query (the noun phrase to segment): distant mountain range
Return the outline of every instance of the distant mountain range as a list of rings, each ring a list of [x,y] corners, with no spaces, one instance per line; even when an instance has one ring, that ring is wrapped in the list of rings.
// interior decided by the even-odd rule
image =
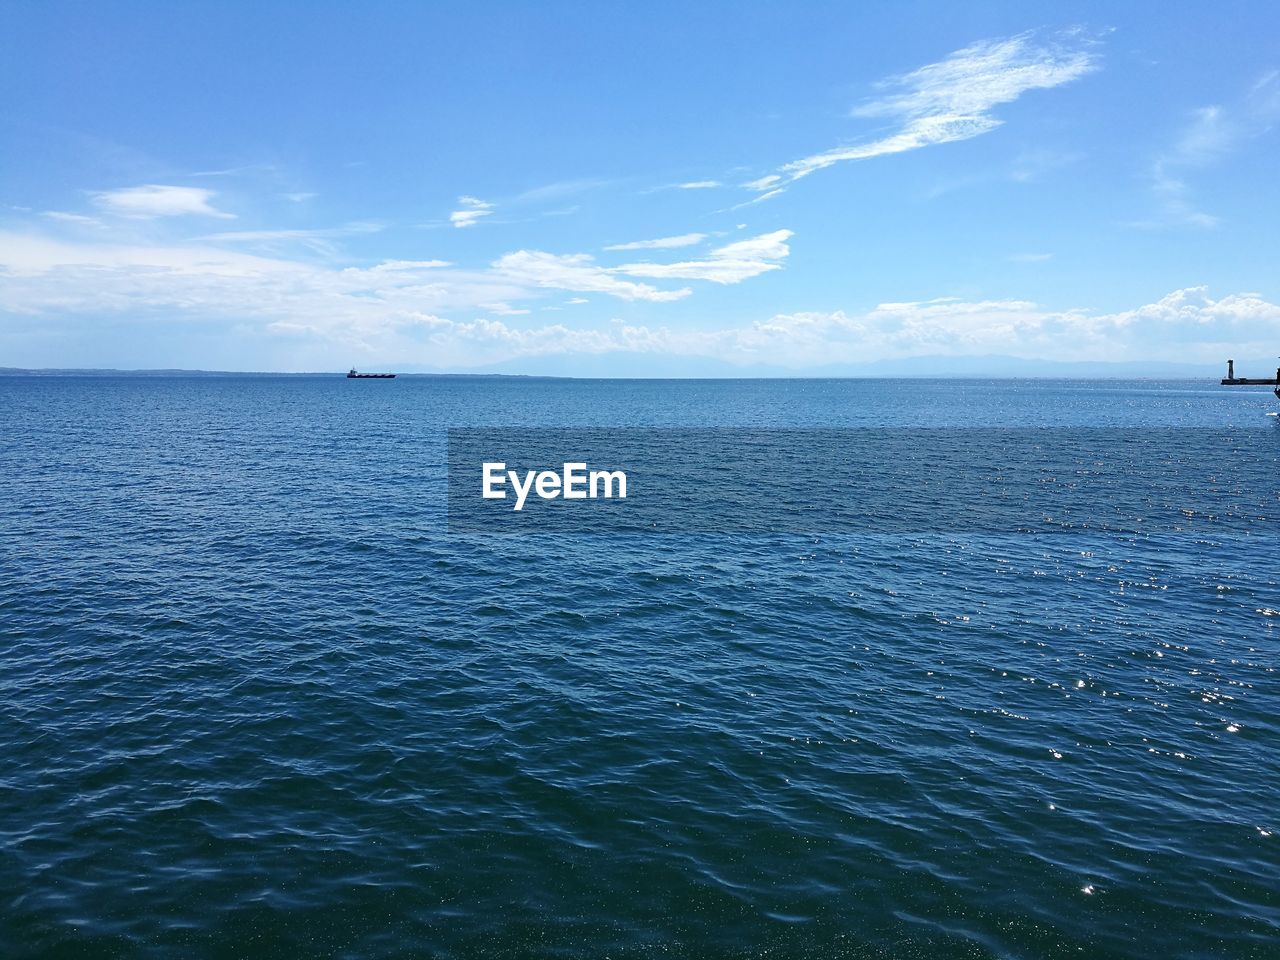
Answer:
[[[925,356],[850,364],[836,364],[798,370],[767,364],[740,366],[712,357],[686,357],[639,353],[610,353],[528,357],[463,372],[435,369],[420,365],[386,365],[387,369],[410,375],[565,377],[590,378],[748,378],[771,377],[798,378],[848,377],[875,378],[1064,378],[1219,379],[1226,375],[1225,364],[1158,362],[1052,361],[996,355],[955,357]],[[170,369],[144,370],[50,368],[42,369],[0,367],[0,376],[279,376],[275,373]],[[1274,375],[1275,359],[1237,360],[1236,375],[1262,377]],[[336,375],[343,371],[315,371]]]
[[[1221,379],[1226,373],[1226,364],[1155,362],[1055,361],[995,355],[954,357],[944,356],[924,356],[849,364],[833,364],[799,370],[764,364],[743,366],[708,357],[673,357],[651,354],[603,354],[525,358],[485,368],[486,372],[585,377],[823,377],[1072,378]],[[1269,376],[1275,371],[1274,361],[1237,361],[1236,371],[1257,371],[1246,375]]]

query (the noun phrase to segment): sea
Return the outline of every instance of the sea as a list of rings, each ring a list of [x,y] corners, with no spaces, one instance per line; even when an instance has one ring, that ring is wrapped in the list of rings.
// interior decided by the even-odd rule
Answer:
[[[1280,958],[1280,523],[1275,523],[1280,437],[1272,393],[1195,381],[969,380],[589,380],[504,377],[180,376],[0,376],[0,958],[928,958]],[[1191,527],[983,524],[937,500],[918,523],[892,525],[668,523],[661,527],[501,528],[449,516],[451,430],[555,430],[767,432],[772,441],[838,430],[841,455],[877,474],[865,443],[962,435],[977,444],[964,462],[1000,463],[1008,436],[1120,438],[1125,447],[1211,472],[1228,496],[1255,497],[1222,527],[1212,510]],[[932,458],[892,484],[905,515],[945,464]],[[1191,516],[1198,489],[1172,475],[1160,503]],[[738,515],[765,517],[740,485]],[[1234,452],[1220,458],[1204,439],[1224,436]]]

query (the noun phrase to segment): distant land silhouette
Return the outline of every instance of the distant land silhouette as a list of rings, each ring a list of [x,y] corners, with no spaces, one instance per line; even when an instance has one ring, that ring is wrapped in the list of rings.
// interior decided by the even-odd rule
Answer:
[[[1219,363],[1152,361],[1058,361],[994,355],[957,357],[927,356],[881,360],[855,364],[842,363],[795,370],[775,365],[738,365],[714,358],[625,353],[606,353],[523,358],[465,371],[435,369],[421,365],[382,364],[379,368],[405,375],[424,375],[460,377],[653,378],[891,378],[940,377],[944,378],[1219,379],[1225,375],[1226,357]],[[41,368],[0,367],[0,376],[219,376],[344,375],[346,370],[296,372],[274,371],[225,371],[189,369]],[[1275,358],[1236,358],[1236,368],[1242,376],[1267,376],[1275,369]]]

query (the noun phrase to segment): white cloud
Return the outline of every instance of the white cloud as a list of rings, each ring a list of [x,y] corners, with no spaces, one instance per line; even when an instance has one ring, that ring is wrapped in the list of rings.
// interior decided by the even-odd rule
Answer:
[[[943,60],[878,84],[884,93],[854,109],[853,116],[890,119],[898,124],[898,130],[884,137],[811,155],[783,165],[774,173],[745,184],[748,189],[774,196],[785,185],[835,164],[872,158],[975,137],[998,127],[1003,122],[991,114],[992,108],[1014,101],[1027,91],[1056,87],[1081,77],[1096,67],[1095,57],[1075,35],[1065,35],[1048,42],[1036,42],[1030,33],[978,43],[955,52]]]
[[[164,246],[58,239],[39,232],[0,232],[0,276],[6,280],[0,311],[27,313],[123,309],[173,309],[221,313],[236,310],[254,314],[265,304],[289,308],[298,313],[373,314],[398,311],[484,310],[514,317],[527,306],[520,301],[543,298],[547,290],[606,294],[626,300],[660,302],[682,299],[692,292],[687,288],[668,290],[617,275],[585,254],[560,255],[530,250],[515,251],[480,269],[460,269],[443,260],[392,260],[374,266],[338,268],[282,254],[294,240],[310,246],[323,236],[372,229],[372,225],[356,224],[330,230],[273,230],[221,233]],[[240,244],[258,244],[251,253]]]
[[[887,93],[854,109],[855,116],[903,118],[914,120],[981,118],[996,106],[1014,101],[1029,90],[1052,88],[1076,79],[1094,68],[1094,59],[1087,50],[1069,46],[1080,39],[1069,35],[1038,45],[1030,33],[1014,37],[980,42],[955,52],[942,61],[884,81],[877,85]]]
[[[1202,286],[1173,291],[1155,303],[1116,313],[1096,313],[1085,309],[1047,310],[1030,301],[1010,300],[967,301],[949,298],[920,302],[884,303],[865,313],[803,313],[782,315],[729,332],[717,355],[772,362],[800,368],[822,364],[929,355],[963,356],[995,354],[1061,360],[1163,360],[1185,362],[1213,362],[1233,354],[1264,354],[1280,335],[1280,307],[1254,294],[1236,294],[1214,301]]]
[[[252,318],[291,321],[300,317],[323,318],[329,329],[382,327],[404,312],[477,310],[480,304],[503,303],[531,295],[527,285],[518,285],[486,271],[455,270],[445,261],[390,261],[370,267],[335,268],[279,257],[257,255],[196,242],[175,246],[76,243],[0,231],[0,276],[5,290],[0,313],[61,317],[119,311],[140,319],[148,316]]]
[[[447,356],[460,365],[476,365],[545,354],[592,354],[624,352],[721,358],[733,363],[778,366],[799,370],[897,357],[935,355],[965,356],[997,354],[1063,360],[1157,360],[1218,362],[1229,353],[1264,352],[1280,333],[1280,306],[1246,293],[1213,300],[1203,288],[1188,288],[1133,310],[1099,315],[1085,310],[1052,311],[1020,300],[967,301],[952,299],[882,304],[862,313],[845,312],[780,314],[756,323],[715,329],[675,329],[615,322],[601,328],[575,328],[557,324],[533,328],[513,328],[489,321],[458,323],[433,318],[433,357]]]
[[[500,316],[515,316],[526,315],[532,312],[528,309],[514,308],[509,304],[503,303],[480,304],[483,309],[492,314]]]
[[[127,272],[135,269],[157,275],[168,270],[175,274],[199,273],[220,276],[260,275],[294,268],[293,264],[215,248],[193,245],[169,247],[156,247],[63,242],[38,235],[0,232],[0,269],[13,276],[35,276],[52,277],[60,271],[73,270],[98,271],[106,283],[114,271]],[[3,306],[10,306],[13,302],[7,299]]]
[[[492,214],[494,205],[474,197],[464,195],[458,198],[460,209],[450,212],[449,220],[456,228],[464,228],[472,226],[482,218]]]
[[[216,194],[211,190],[200,188],[164,185],[144,185],[94,193],[90,197],[95,205],[107,212],[120,216],[141,219],[191,215],[206,216],[224,219],[234,219],[234,215],[214,208],[209,202]]]
[[[800,371],[829,365],[917,355],[1006,355],[1063,360],[1157,360],[1218,362],[1230,353],[1264,352],[1280,333],[1280,306],[1246,293],[1212,300],[1203,288],[1188,288],[1136,309],[1100,315],[1083,310],[1052,311],[1023,300],[964,301],[953,299],[882,304],[864,313],[845,312],[784,314],[742,326],[695,330],[614,322],[602,328],[574,328],[560,324],[518,329],[492,321],[454,322],[431,318],[431,358],[468,367],[544,354],[596,354],[616,352],[715,357],[734,363],[779,366]]]
[[[498,275],[515,282],[532,286],[582,292],[601,292],[629,300],[668,301],[684,298],[692,292],[688,288],[672,291],[664,291],[649,285],[620,280],[613,276],[612,272],[595,264],[592,257],[586,254],[557,255],[540,251],[521,250],[504,256],[492,265]]]
[[[520,327],[488,318],[457,322],[429,312],[405,310],[377,326],[365,321],[333,323],[327,318],[307,326],[287,317],[271,324],[272,332],[348,345],[380,355],[459,368],[476,367],[525,357],[622,353],[715,358],[742,365],[763,364],[802,371],[831,365],[919,355],[1006,355],[1063,360],[1159,360],[1218,362],[1227,356],[1227,343],[1237,357],[1252,349],[1264,352],[1280,333],[1280,307],[1247,293],[1214,300],[1201,288],[1188,288],[1133,310],[1099,315],[1083,310],[1049,311],[1022,300],[965,301],[953,299],[882,304],[868,311],[780,314],[755,323],[711,329],[672,328],[615,321],[599,327],[572,327],[559,323]]]
[[[646,263],[631,263],[614,268],[616,272],[632,276],[665,279],[698,279],[723,284],[733,284],[781,267],[781,262],[789,256],[790,250],[787,240],[794,235],[790,230],[783,229],[744,240],[735,242],[713,250],[705,259],[666,264]]]
[[[69,335],[114,313],[136,324],[187,319],[204,324],[223,323],[242,337],[289,337],[288,357],[326,357],[338,365],[360,356],[397,356],[408,362],[465,368],[543,353],[643,352],[720,358],[737,364],[762,363],[801,370],[833,364],[918,355],[1004,355],[1065,360],[1162,360],[1215,363],[1228,356],[1266,356],[1280,338],[1280,306],[1250,292],[1213,298],[1205,287],[1188,287],[1128,310],[1051,309],[1018,299],[890,301],[867,310],[779,314],[756,322],[709,328],[674,328],[628,324],[527,326],[526,304],[551,289],[599,292],[630,300],[673,300],[689,295],[688,289],[668,291],[625,280],[583,255],[561,257],[529,250],[511,254],[484,270],[461,270],[441,261],[390,261],[370,267],[337,268],[193,243],[171,248],[60,241],[38,235],[0,232],[0,271],[5,295],[0,303],[0,346],[32,329]],[[775,264],[784,257],[789,231],[778,231],[723,247],[705,261],[664,266],[690,278],[730,283],[735,263]]]
[[[628,242],[606,246],[604,250],[615,251],[620,251],[642,249],[661,249],[676,248],[694,245],[700,243],[708,236],[703,233],[691,233],[682,235],[649,240]]]
[[[429,270],[433,270],[452,266],[452,262],[436,259],[419,261],[399,260],[385,261],[360,272],[366,275],[386,274],[395,272]]]

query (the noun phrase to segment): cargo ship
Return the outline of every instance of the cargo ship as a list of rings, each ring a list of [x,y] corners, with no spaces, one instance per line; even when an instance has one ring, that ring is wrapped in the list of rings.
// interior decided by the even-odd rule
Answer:
[[[345,375],[349,379],[395,379],[396,373],[361,373],[353,368]]]

